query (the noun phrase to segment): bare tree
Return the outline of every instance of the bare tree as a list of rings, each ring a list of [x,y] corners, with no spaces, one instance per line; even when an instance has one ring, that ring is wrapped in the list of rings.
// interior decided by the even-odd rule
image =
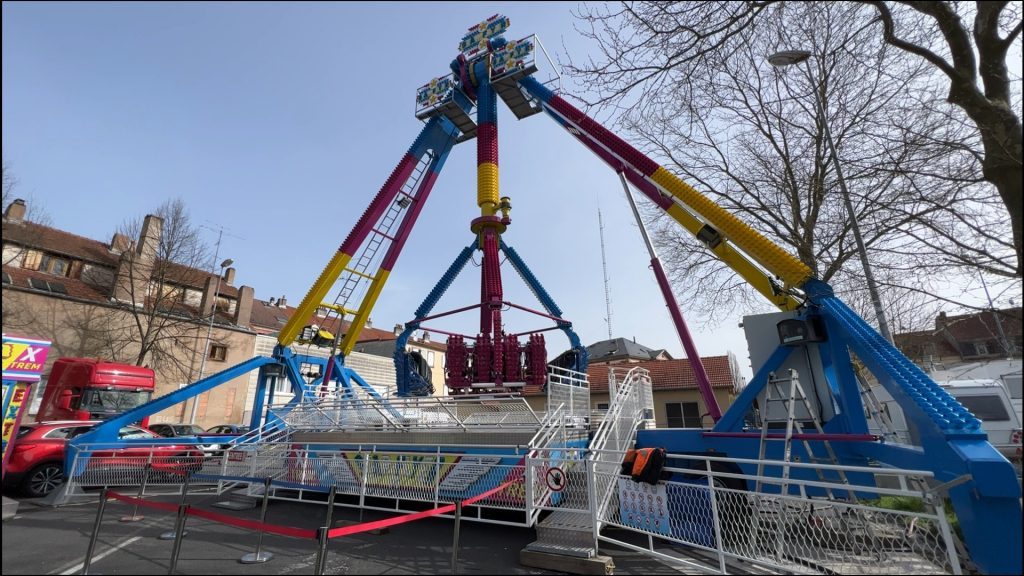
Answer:
[[[117,231],[126,237],[139,239],[135,246],[122,254],[113,289],[113,306],[108,323],[93,333],[117,359],[141,365],[150,365],[183,380],[191,378],[194,369],[192,360],[200,343],[198,335],[205,319],[200,308],[201,288],[209,275],[201,270],[208,266],[209,250],[198,229],[192,222],[184,203],[179,198],[165,202],[150,217],[126,221]],[[209,313],[217,313],[215,305]]]
[[[1017,268],[1010,234],[996,194],[982,182],[976,132],[971,124],[940,102],[939,86],[929,65],[886,44],[873,30],[872,15],[852,4],[806,3],[776,7],[773,11],[729,4],[721,8],[733,15],[725,19],[709,5],[689,3],[627,4],[617,11],[600,8],[582,14],[603,51],[603,61],[568,67],[598,91],[590,103],[615,112],[618,125],[645,144],[647,151],[770,238],[789,248],[820,277],[846,295],[863,290],[863,271],[855,261],[849,219],[837,194],[835,167],[822,136],[826,122],[833,132],[875,273],[894,291],[888,301],[907,291],[935,294],[942,288],[934,281],[955,267],[981,268],[1011,279]],[[753,312],[761,301],[744,282],[673,224],[662,222],[656,235],[676,284],[689,308],[713,322],[716,314],[739,306]],[[765,58],[782,47],[805,47],[815,53],[813,78],[800,69],[775,70]],[[697,31],[705,29],[719,41],[711,46]],[[814,91],[824,104],[825,116],[817,114]]]
[[[909,65],[944,77],[948,104],[940,105],[947,125],[971,128],[975,138],[957,143],[978,158],[975,179],[991,182],[1011,220],[1004,235],[979,234],[980,243],[958,231],[919,233],[929,249],[943,258],[979,268],[990,274],[1021,278],[1021,127],[1019,111],[1019,87],[1015,90],[1005,67],[1009,49],[1021,36],[1021,4],[998,2],[958,3],[936,2],[865,2],[848,6],[848,31],[862,31],[895,49],[883,52],[848,49],[851,57],[863,59],[862,73],[890,71],[899,75]],[[588,103],[621,113],[647,112],[664,104],[668,96],[697,100],[725,62],[733,62],[736,51],[764,34],[775,35],[770,51],[755,55],[760,62],[773,51],[789,48],[812,48],[819,56],[818,71],[832,67],[835,54],[822,49],[837,47],[810,25],[829,3],[818,2],[792,3],[750,1],[744,2],[645,2],[584,8],[580,15],[586,27],[580,32],[596,41],[601,57],[582,63],[570,62],[567,68],[596,92]],[[1003,237],[1013,239],[1009,257],[1000,252]],[[940,103],[930,95],[925,99],[928,107],[938,111]],[[691,104],[688,112],[695,115],[705,112],[699,105]],[[782,30],[770,31],[773,21],[786,23]],[[911,84],[908,96],[917,98],[919,88]],[[951,220],[946,224],[960,226],[974,217],[973,213],[958,224]],[[763,87],[752,83],[751,94]]]

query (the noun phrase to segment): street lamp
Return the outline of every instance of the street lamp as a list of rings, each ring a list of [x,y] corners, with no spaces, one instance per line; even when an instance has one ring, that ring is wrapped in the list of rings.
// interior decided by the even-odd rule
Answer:
[[[219,293],[219,285],[224,273],[224,269],[233,264],[233,259],[225,259],[220,265],[220,272],[216,279],[215,290],[213,296],[207,335],[205,343],[204,352],[201,363],[199,375],[197,381],[203,380],[206,361],[210,351],[209,349],[212,335],[212,331],[217,309],[217,301]],[[198,401],[198,397],[193,399],[189,423],[194,425],[196,416]]]
[[[775,53],[768,57],[768,61],[773,67],[782,68],[802,62],[806,64],[806,72],[813,89],[816,109],[822,121],[823,132],[829,147],[830,154],[835,165],[838,181],[848,215],[851,221],[851,227],[867,282],[869,292],[875,311],[881,335],[892,344],[893,340],[890,332],[872,270],[868,260],[865,246],[862,237],[849,193],[845,183],[837,151],[830,131],[824,105],[815,84],[814,77],[810,64],[811,52],[803,50],[788,50]]]

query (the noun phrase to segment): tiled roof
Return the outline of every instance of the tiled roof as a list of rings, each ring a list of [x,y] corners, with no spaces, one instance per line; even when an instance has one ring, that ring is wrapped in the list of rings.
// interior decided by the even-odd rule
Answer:
[[[608,370],[615,368],[620,375],[635,367],[640,367],[648,370],[652,381],[652,390],[698,389],[690,361],[686,359],[674,359],[672,360],[655,360],[632,363],[604,364],[591,364],[588,368],[588,375],[592,394],[608,392]],[[701,360],[713,388],[733,389],[734,385],[734,377],[731,371],[729,356],[718,356],[702,357]],[[528,386],[523,395],[539,395],[544,394],[537,387]]]
[[[1018,307],[1009,309],[1003,309],[992,312],[980,312],[967,315],[949,316],[939,315],[936,319],[936,330],[944,329],[955,341],[962,342],[992,339],[997,337],[999,332],[995,323],[997,316],[1004,333],[1010,338],[1022,333],[1022,309]]]
[[[26,221],[18,223],[5,223],[3,241],[39,249],[113,267],[117,267],[119,255],[110,251],[108,244],[73,234],[68,232]]]
[[[648,360],[657,358],[661,354],[667,354],[666,350],[656,350],[625,338],[616,338],[608,340],[600,341],[586,347],[591,361],[606,361],[624,359]]]
[[[251,324],[255,331],[265,334],[275,334],[280,331],[297,308],[290,306],[280,307],[261,300],[256,300],[253,304]],[[360,333],[358,342],[385,341],[394,341],[396,337],[394,332],[365,326]],[[329,331],[334,334],[338,334],[338,318],[333,315],[329,318],[316,316],[316,322],[321,328]],[[412,343],[418,346],[430,348],[443,351],[447,348],[443,342],[425,342],[418,340]],[[341,334],[347,329],[350,323],[346,321],[342,325]]]
[[[102,265],[114,270],[118,267],[120,255],[109,251],[109,244],[46,226],[26,221],[18,223],[5,223],[3,241],[72,258]],[[203,290],[207,279],[217,276],[209,272],[170,262],[167,272],[167,279],[174,283]],[[238,289],[221,281],[219,289],[219,294],[233,298],[238,298]],[[65,277],[61,282],[73,280]],[[9,267],[5,267],[5,271],[9,271]]]
[[[29,282],[29,278],[63,285],[67,292],[67,296],[80,299],[99,302],[105,302],[109,300],[106,290],[100,290],[81,280],[57,276],[43,272],[13,267],[5,266],[2,271],[9,275],[15,288],[32,290],[40,293],[51,294],[49,290],[41,290],[32,286]],[[4,290],[9,286],[4,283]]]
[[[929,354],[939,357],[959,356],[959,351],[949,343],[949,341],[936,331],[928,330],[895,334],[894,339],[897,346],[907,357],[913,360],[920,359]]]

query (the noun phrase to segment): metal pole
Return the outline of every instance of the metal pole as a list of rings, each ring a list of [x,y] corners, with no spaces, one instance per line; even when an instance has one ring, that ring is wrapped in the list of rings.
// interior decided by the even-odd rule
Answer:
[[[182,492],[179,504],[179,510],[186,505],[186,500],[191,478],[190,474],[185,476],[185,481],[182,486]],[[164,532],[158,536],[159,539],[166,540],[177,539],[188,535],[188,532],[183,529],[180,535],[175,531]]]
[[[178,507],[175,532],[168,574],[172,574],[175,572],[180,553],[182,541],[187,534],[184,528],[186,523],[187,515],[190,505],[183,504]]]
[[[148,462],[144,470],[144,475],[137,496],[138,501],[142,499],[146,488],[151,470],[151,463]],[[120,522],[133,522],[141,520],[145,518],[144,516],[138,514],[139,504],[140,503],[136,502],[131,515],[120,518]],[[150,454],[150,460],[152,457],[152,450]]]
[[[266,522],[267,509],[269,497],[269,492],[271,484],[271,478],[267,477],[264,481],[264,492],[262,504],[260,520],[261,526],[258,532],[258,539],[255,553],[245,554],[239,561],[240,563],[247,564],[262,563],[267,561],[273,557],[273,553],[267,552],[262,552],[262,546],[264,535],[264,529],[262,525]]]
[[[105,509],[105,505],[107,500],[108,487],[105,486],[101,491],[98,509],[92,532],[84,561],[82,574],[85,575],[89,574],[89,570],[98,538],[99,532]]]
[[[460,501],[455,504],[454,536],[452,554],[452,574],[458,574],[458,556],[460,533],[460,528],[463,503]]]
[[[722,574],[726,574],[727,567],[725,562],[723,537],[721,523],[721,512],[717,501],[716,494],[717,488],[715,484],[713,471],[710,460],[705,460],[705,465],[708,478],[708,484],[712,515],[713,528],[715,533],[716,547],[719,563],[719,567]],[[726,511],[730,514],[734,511]]]
[[[202,381],[204,374],[206,360],[209,355],[209,345],[211,340],[214,321],[216,314],[220,280],[223,275],[224,263],[230,263],[229,260],[225,260],[220,267],[220,272],[217,277],[211,310],[207,336],[202,358],[199,375],[197,381]],[[197,411],[198,396],[193,398],[193,402],[191,410],[189,423],[194,425]],[[216,264],[219,254],[219,249],[222,237],[223,230],[221,230],[218,237],[213,263]]]
[[[835,165],[838,183],[851,224],[851,229],[853,233],[859,256],[865,275],[871,300],[874,307],[879,327],[879,332],[889,343],[893,342],[872,269],[869,262],[857,219],[842,171],[837,151],[831,133],[823,102],[819,93],[810,64],[810,58],[804,60],[808,77],[814,92],[815,102],[831,157]]]
[[[336,486],[332,486],[329,493],[325,522],[324,526],[318,529],[318,537],[319,545],[318,552],[315,564],[315,574],[319,575],[323,574],[325,569],[328,537],[328,533],[332,526],[333,511],[336,492]]]

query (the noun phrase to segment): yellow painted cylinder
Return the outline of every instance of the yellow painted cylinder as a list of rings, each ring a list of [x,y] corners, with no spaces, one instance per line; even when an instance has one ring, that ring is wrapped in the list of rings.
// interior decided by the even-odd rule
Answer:
[[[478,196],[477,201],[483,215],[494,215],[497,211],[499,203],[499,174],[497,165],[489,162],[485,162],[478,165],[478,175],[477,179],[478,191]]]

